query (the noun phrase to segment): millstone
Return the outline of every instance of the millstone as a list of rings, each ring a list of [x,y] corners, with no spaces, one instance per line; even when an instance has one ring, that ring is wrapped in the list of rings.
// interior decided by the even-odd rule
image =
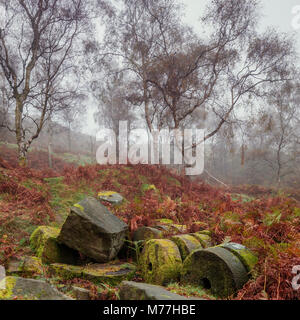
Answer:
[[[119,193],[112,191],[101,191],[103,192],[99,192],[98,195],[99,199],[103,201],[109,202],[109,203],[117,205],[122,203],[124,199]]]
[[[140,257],[140,264],[143,276],[146,282],[156,284],[163,285],[168,283],[172,281],[176,281],[179,279],[182,266],[182,262],[180,253],[178,248],[175,243],[170,240],[158,239],[154,239],[146,242]]]
[[[184,260],[192,251],[201,248],[202,250],[202,247],[200,243],[196,238],[191,235],[185,234],[187,235],[177,235],[170,238],[178,247],[181,255],[182,260],[184,261]]]
[[[163,233],[159,230],[154,228],[144,226],[137,229],[134,233],[133,237],[133,241],[149,240],[154,239],[158,239],[162,238]]]
[[[57,240],[89,257],[98,262],[107,262],[114,259],[123,245],[128,227],[127,225],[113,214],[103,205],[96,199],[88,197],[72,207],[68,216],[62,228]]]
[[[58,236],[61,229],[47,226],[40,226],[34,230],[30,237],[30,245],[33,250],[43,263],[47,264],[56,263],[62,263],[75,264],[79,258],[79,254],[67,246],[58,242]]]
[[[191,236],[195,237],[200,243],[201,244],[203,248],[207,248],[212,246],[211,237],[209,235],[201,233],[196,232],[196,233],[191,234]]]
[[[213,294],[220,297],[227,297],[233,294],[245,284],[248,280],[247,270],[237,256],[230,252],[230,251],[220,247],[213,247],[202,250],[195,250],[188,256],[184,262],[181,279],[182,283],[190,283],[200,285],[206,289],[210,289]]]
[[[257,256],[252,253],[249,249],[242,245],[237,243],[229,243],[220,245],[223,248],[227,249],[238,257],[244,265],[248,272],[252,272],[251,271],[258,261],[258,260]]]

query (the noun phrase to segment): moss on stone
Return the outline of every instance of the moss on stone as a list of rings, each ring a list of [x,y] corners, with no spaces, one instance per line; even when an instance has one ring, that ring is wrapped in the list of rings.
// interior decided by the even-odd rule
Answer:
[[[89,264],[85,266],[76,266],[56,263],[49,266],[50,272],[54,275],[61,277],[67,280],[75,278],[83,278],[91,281],[96,284],[102,283],[106,283],[111,285],[115,285],[119,284],[122,280],[128,280],[132,279],[136,271],[136,267],[130,263],[122,264],[118,263],[114,264],[106,263],[108,264]]]
[[[143,276],[146,282],[155,284],[162,285],[166,284],[172,281],[177,281],[179,278],[182,266],[182,261],[180,253],[178,248],[175,243],[170,240],[160,239],[154,239],[146,242],[140,258],[140,267],[142,271]]]
[[[202,248],[201,244],[196,238],[191,235],[187,235],[189,234],[185,235],[179,235],[171,237],[171,239],[177,246],[180,252],[182,260],[184,260],[192,251],[197,249]]]
[[[30,243],[31,247],[39,258],[41,258],[42,263],[48,264],[57,262],[60,263],[76,263],[76,256],[75,252],[71,249],[62,244],[61,244],[56,240],[60,232],[59,228],[50,227],[46,226],[40,226],[33,232],[30,238]]]
[[[248,272],[251,272],[258,261],[258,257],[251,251],[247,248],[246,247],[239,244],[233,243],[227,243],[229,244],[222,245],[220,246],[230,251],[234,254],[239,258],[246,268]]]
[[[158,239],[162,238],[163,234],[163,232],[157,229],[149,227],[145,227],[145,226],[137,229],[134,233],[133,237],[133,241],[140,241],[145,240]]]
[[[15,286],[16,282],[16,279],[17,278],[8,276],[0,281],[0,288],[2,288],[4,287],[5,289],[0,290],[0,300],[8,300],[12,298],[14,294],[13,295],[13,290]]]
[[[247,282],[249,278],[247,274],[247,271],[243,264],[238,257],[229,251],[221,247],[214,247],[206,249],[193,251],[185,260],[182,271],[181,280],[183,284],[197,284],[205,289],[209,289],[211,293],[219,297],[225,298],[230,296],[240,289]]]
[[[164,219],[156,219],[156,222],[162,224],[173,224],[174,223],[171,219],[167,219],[163,218]]]
[[[212,246],[211,237],[209,235],[197,232],[190,235],[194,237],[195,237],[201,244],[203,248],[207,248],[211,246]]]
[[[57,276],[59,276],[67,280],[71,279],[76,278],[82,277],[83,273],[83,267],[81,266],[77,266],[59,263],[51,263],[49,267],[49,271],[53,274]]]

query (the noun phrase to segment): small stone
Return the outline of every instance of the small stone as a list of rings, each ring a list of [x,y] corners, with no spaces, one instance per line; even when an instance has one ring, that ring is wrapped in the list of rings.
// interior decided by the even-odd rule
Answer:
[[[182,266],[182,262],[180,253],[178,248],[176,244],[170,240],[160,239],[154,239],[146,242],[146,243],[141,254],[140,261],[139,261],[143,276],[146,282],[154,284],[163,285],[168,283],[172,281],[177,281],[179,278]]]
[[[98,196],[100,200],[108,202],[115,205],[118,205],[122,203],[124,199],[119,193],[112,191],[103,191],[98,193]]]
[[[191,235],[187,235],[189,234],[185,235],[180,235],[174,236],[170,238],[178,247],[181,255],[182,261],[194,250],[201,248],[202,250],[202,247],[200,243],[196,238]]]
[[[16,277],[7,277],[1,281],[5,281],[5,290],[0,290],[0,300],[10,300],[14,299],[31,300],[71,300],[73,299],[65,295],[60,292],[55,288],[48,283],[44,281],[39,280]]]
[[[87,197],[71,208],[70,212],[62,228],[58,237],[58,241],[62,242],[69,247],[79,251],[86,256],[91,258],[98,262],[104,263],[113,260],[117,255],[124,243],[128,228],[127,225],[113,214],[103,205],[97,200],[91,197]]]
[[[74,286],[72,286],[72,290],[75,296],[76,300],[89,300],[91,299],[89,290],[87,289],[82,288]]]
[[[163,234],[162,232],[154,228],[148,227],[143,226],[143,227],[138,228],[134,233],[133,237],[133,241],[149,240],[154,239],[158,239],[162,238]]]
[[[30,238],[30,244],[32,248],[36,254],[38,258],[41,258],[42,263],[49,264],[57,262],[58,263],[64,263],[75,264],[78,258],[78,253],[63,244],[59,243],[57,239],[59,234],[60,230],[59,228],[50,227],[46,226],[40,226],[33,232]]]
[[[139,283],[131,281],[123,281],[120,286],[119,295],[121,300],[204,300],[202,299],[193,298],[191,299],[187,298],[171,292],[167,290],[160,286],[143,283]]]

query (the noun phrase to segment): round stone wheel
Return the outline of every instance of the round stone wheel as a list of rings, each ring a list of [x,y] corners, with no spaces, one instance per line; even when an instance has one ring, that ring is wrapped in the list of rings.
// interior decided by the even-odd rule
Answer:
[[[229,297],[242,287],[248,280],[247,270],[239,258],[228,250],[220,247],[214,247],[206,249],[193,251],[184,261],[181,279],[182,283],[186,283],[199,285],[205,289],[210,289],[212,294],[224,298]]]
[[[194,237],[191,235],[185,234],[187,235],[177,235],[170,238],[177,246],[180,252],[182,260],[184,261],[184,260],[192,251],[200,248],[202,249],[201,243]]]
[[[143,227],[138,228],[134,233],[133,237],[133,241],[138,241],[156,239],[161,239],[163,235],[163,232],[159,230],[154,228],[148,227],[143,226]]]
[[[254,267],[258,261],[258,257],[254,254],[246,247],[240,244],[236,243],[226,243],[228,244],[223,244],[219,246],[221,247],[228,250],[237,256],[241,261],[244,265],[248,272],[252,272],[251,271]]]
[[[182,262],[179,250],[175,243],[170,240],[160,239],[154,239],[146,242],[140,257],[139,261],[142,272],[143,277],[147,283],[155,284],[160,285],[165,285],[173,281],[178,281],[180,277],[180,273],[182,269]]]
[[[196,233],[191,234],[191,236],[195,237],[200,243],[201,244],[203,248],[207,248],[212,246],[211,237],[209,235],[196,232]]]

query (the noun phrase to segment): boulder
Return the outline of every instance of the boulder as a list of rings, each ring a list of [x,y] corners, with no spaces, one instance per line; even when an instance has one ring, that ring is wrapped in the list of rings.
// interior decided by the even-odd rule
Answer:
[[[243,285],[247,282],[249,278],[245,267],[238,257],[229,251],[221,247],[213,247],[206,249],[193,251],[185,260],[183,266],[181,278],[181,282],[184,283],[199,285],[205,289],[209,289],[211,293],[222,298],[227,298],[243,287]]]
[[[160,239],[154,239],[146,242],[140,257],[139,261],[143,276],[143,277],[147,283],[157,284],[160,285],[164,285],[172,281],[178,281],[180,274],[182,266],[182,262],[180,253],[178,248],[175,243],[170,240]]]
[[[123,281],[120,286],[119,295],[121,300],[201,300],[203,299],[194,298],[190,299],[171,292],[167,290],[160,286],[143,283],[139,283],[131,281]]]
[[[68,216],[62,227],[57,240],[72,248],[93,259],[98,262],[107,262],[112,260],[116,257],[124,242],[128,229],[127,225],[113,214],[103,205],[97,200],[97,199],[90,197],[88,197],[72,207]]]
[[[78,253],[65,245],[58,242],[57,240],[60,230],[59,228],[50,227],[46,226],[40,226],[33,232],[30,238],[30,245],[34,252],[36,253],[37,257],[41,259],[42,263],[49,264],[57,262],[58,263],[64,263],[75,264],[79,257]]]
[[[21,299],[28,300],[71,300],[73,299],[65,295],[60,292],[55,288],[48,283],[44,281],[31,279],[27,279],[18,277],[7,277],[1,281],[5,281],[5,290],[0,290],[0,299],[3,300]]]

